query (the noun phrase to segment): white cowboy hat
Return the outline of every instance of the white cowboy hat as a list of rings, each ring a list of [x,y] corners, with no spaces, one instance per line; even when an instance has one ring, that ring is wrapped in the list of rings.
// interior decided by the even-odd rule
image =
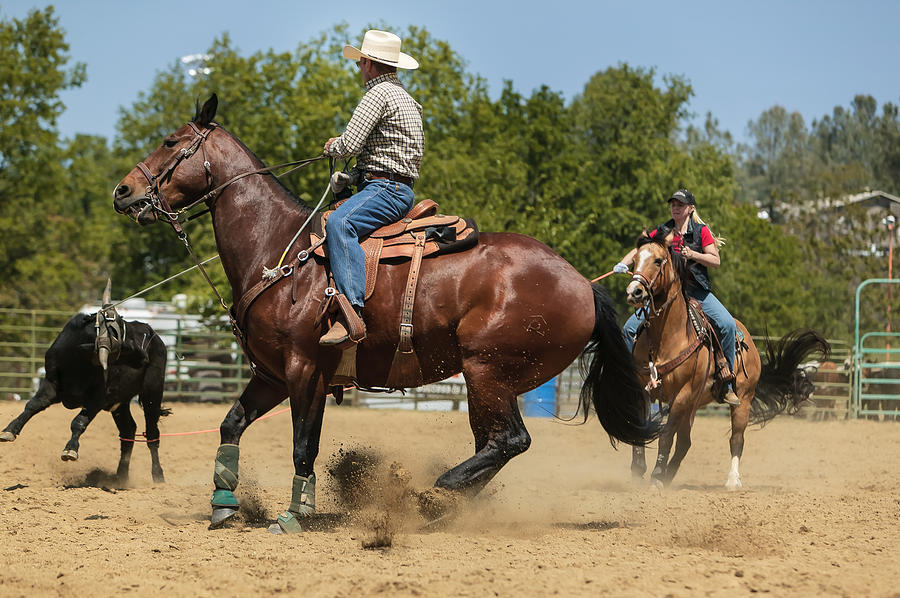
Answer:
[[[360,50],[350,45],[345,45],[343,52],[344,57],[353,60],[358,60],[362,57],[387,65],[405,69],[417,69],[419,64],[414,58],[400,51],[401,39],[393,33],[377,30],[368,30],[365,36]]]

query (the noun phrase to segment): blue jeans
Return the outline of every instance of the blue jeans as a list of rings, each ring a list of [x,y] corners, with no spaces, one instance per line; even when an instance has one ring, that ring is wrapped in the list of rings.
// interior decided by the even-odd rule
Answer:
[[[378,179],[359,186],[357,193],[342,203],[328,219],[325,226],[329,258],[336,288],[343,293],[352,305],[360,308],[364,305],[365,275],[364,253],[358,239],[368,235],[380,227],[401,220],[414,205],[414,193],[410,187],[402,183]]]
[[[716,297],[709,291],[691,285],[688,289],[688,294],[701,302],[704,311],[715,327],[726,359],[730,368],[734,372],[735,349],[737,328],[733,317]],[[626,343],[629,349],[633,351],[637,329],[643,319],[640,315],[641,311],[636,311],[626,322],[623,328]]]

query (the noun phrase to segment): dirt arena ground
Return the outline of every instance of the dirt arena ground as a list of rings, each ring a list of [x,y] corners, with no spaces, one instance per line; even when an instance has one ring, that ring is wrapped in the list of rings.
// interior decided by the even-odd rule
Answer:
[[[479,498],[448,525],[422,528],[423,520],[395,500],[348,508],[338,498],[340,486],[328,473],[353,453],[376,454],[383,460],[379,472],[395,461],[412,474],[412,488],[429,487],[439,472],[469,455],[473,447],[466,414],[327,408],[317,472],[319,514],[302,535],[271,536],[265,526],[291,501],[290,421],[287,413],[254,424],[242,439],[240,495],[246,519],[227,529],[208,531],[212,468],[218,433],[163,438],[161,455],[167,483],[152,484],[147,448],[136,446],[129,488],[118,488],[106,478],[115,468],[119,448],[111,418],[102,412],[83,436],[79,462],[60,461],[73,412],[56,405],[29,422],[16,442],[0,444],[0,596],[254,596],[258,595],[347,596],[742,596],[761,593],[777,596],[900,596],[900,480],[896,474],[900,448],[900,424],[857,421],[817,423],[785,418],[748,433],[742,471],[745,490],[730,494],[723,489],[729,463],[726,418],[698,418],[693,445],[673,486],[662,492],[630,482],[628,446],[613,451],[596,420],[577,427],[546,419],[525,420],[534,440],[530,451],[512,461]],[[171,404],[175,414],[163,420],[163,433],[217,428],[228,407],[222,405]],[[1,401],[0,426],[16,416],[24,404]],[[368,548],[380,529],[383,548]]]

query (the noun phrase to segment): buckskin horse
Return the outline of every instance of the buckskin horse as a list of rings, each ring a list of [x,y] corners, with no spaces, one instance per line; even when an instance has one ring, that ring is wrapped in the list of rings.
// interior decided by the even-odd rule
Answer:
[[[61,402],[68,409],[82,408],[71,424],[72,434],[61,455],[63,461],[73,461],[78,459],[80,437],[100,410],[110,411],[118,430],[120,439],[120,459],[116,470],[119,483],[127,482],[136,428],[130,409],[131,398],[137,395],[144,414],[148,447],[151,455],[151,471],[154,482],[164,482],[164,474],[159,459],[159,418],[171,412],[161,406],[167,355],[164,343],[149,325],[136,321],[125,321],[110,302],[110,287],[108,283],[102,299],[102,308],[95,314],[77,314],[70,319],[45,353],[45,376],[40,382],[37,392],[27,403],[22,413],[7,425],[0,435],[0,441],[14,441],[31,418],[51,405]]]
[[[314,513],[316,459],[326,398],[342,352],[319,346],[316,314],[329,286],[324,261],[310,255],[310,232],[301,227],[314,211],[297,200],[244,144],[213,120],[218,100],[213,94],[192,120],[174,131],[114,189],[114,208],[143,224],[166,218],[178,232],[177,214],[191,206],[205,204],[210,211],[219,254],[238,309],[232,311],[232,324],[257,372],[220,424],[221,442],[215,462],[212,527],[220,525],[237,512],[238,504],[233,492],[238,482],[239,440],[248,426],[288,396],[293,424],[293,463],[292,503],[276,525],[286,531],[301,531],[298,519]],[[587,375],[580,399],[586,410],[591,403],[611,440],[644,445],[659,432],[645,417],[642,393],[632,360],[625,347],[610,298],[544,244],[521,234],[482,234],[476,246],[464,252],[430,257],[421,262],[412,323],[412,341],[421,369],[421,377],[408,375],[393,386],[406,387],[435,382],[462,371],[467,384],[469,419],[475,442],[475,454],[439,477],[434,485],[456,497],[479,492],[511,458],[525,451],[531,443],[517,405],[517,396],[553,378],[585,350]],[[377,265],[377,284],[363,311],[368,336],[357,348],[357,381],[362,387],[384,387],[400,336],[398,329],[410,262]],[[273,283],[261,282],[261,274],[277,262],[284,246],[296,235],[299,257],[281,268]]]
[[[671,248],[669,239],[650,237],[646,233],[638,238],[631,282],[626,287],[626,297],[630,304],[645,310],[645,330],[639,333],[633,350],[636,363],[647,364],[638,371],[652,398],[669,407],[668,418],[659,439],[657,460],[650,480],[656,485],[668,485],[674,477],[691,444],[690,434],[696,410],[714,400],[721,388],[712,375],[715,366],[709,324],[698,331],[688,313],[688,297],[682,283],[687,272],[686,261]],[[799,366],[811,352],[829,353],[829,344],[813,330],[795,330],[774,343],[767,341],[767,361],[764,366],[754,343],[744,324],[737,320],[739,346],[735,358],[735,390],[741,405],[731,407],[731,466],[726,483],[726,489],[737,490],[742,487],[739,465],[743,450],[745,429],[749,423],[764,423],[782,412],[794,413],[812,392],[812,386]],[[635,478],[641,478],[646,471],[644,447],[634,446],[631,469]],[[670,460],[669,455],[676,435],[675,451]]]

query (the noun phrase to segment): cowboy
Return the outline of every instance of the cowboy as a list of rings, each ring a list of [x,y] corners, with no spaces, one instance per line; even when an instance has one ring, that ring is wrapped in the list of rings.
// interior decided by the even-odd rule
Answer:
[[[650,232],[650,236],[673,234],[672,249],[688,262],[689,277],[686,282],[688,294],[702,303],[703,310],[715,326],[730,373],[734,373],[735,348],[737,328],[733,317],[711,291],[708,268],[718,268],[721,263],[718,248],[725,241],[715,236],[707,225],[697,214],[695,197],[688,189],[678,189],[668,200],[672,219]],[[639,309],[628,320],[624,326],[624,333],[627,346],[633,351],[635,340],[643,316]],[[617,273],[627,273],[637,250],[632,248],[612,270]],[[722,402],[735,406],[740,405],[740,401],[733,389],[733,384],[730,379],[726,384]]]
[[[356,193],[343,202],[327,220],[325,227],[332,272],[337,291],[344,294],[361,321],[365,284],[364,254],[358,240],[383,226],[401,220],[414,205],[413,183],[418,179],[425,143],[422,121],[422,107],[410,96],[397,77],[397,69],[417,69],[418,61],[401,51],[401,39],[392,33],[376,30],[366,31],[361,48],[346,45],[343,50],[343,57],[356,61],[367,91],[356,108],[344,133],[338,137],[329,139],[324,146],[324,154],[338,158],[356,157],[355,173],[360,179]],[[348,326],[338,320],[319,341],[324,346],[344,345],[349,339]]]

